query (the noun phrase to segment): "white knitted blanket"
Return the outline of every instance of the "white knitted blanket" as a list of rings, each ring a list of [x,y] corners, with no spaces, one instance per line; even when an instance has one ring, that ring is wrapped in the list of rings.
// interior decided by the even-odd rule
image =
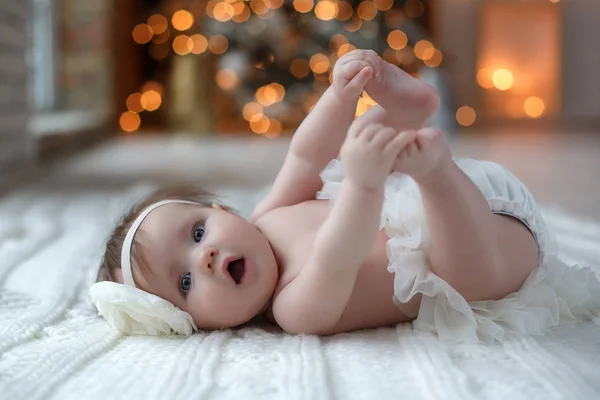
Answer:
[[[322,399],[596,399],[600,398],[600,328],[589,322],[573,326],[562,326],[542,337],[522,337],[500,345],[445,345],[430,335],[413,332],[410,323],[395,327],[324,337],[286,335],[274,329],[257,327],[197,334],[188,338],[124,337],[114,332],[96,313],[88,298],[88,288],[93,281],[103,244],[122,206],[134,198],[131,194],[106,189],[84,190],[29,188],[0,200],[0,399],[17,399]],[[600,263],[600,225],[575,218],[553,209],[544,209],[544,214],[561,245],[563,259],[599,267]],[[245,214],[257,198],[237,193],[237,207]]]

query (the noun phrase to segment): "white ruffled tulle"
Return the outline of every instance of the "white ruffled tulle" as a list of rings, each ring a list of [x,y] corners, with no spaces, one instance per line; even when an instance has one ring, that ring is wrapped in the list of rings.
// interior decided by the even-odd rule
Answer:
[[[197,329],[191,316],[168,301],[139,289],[113,282],[104,281],[93,284],[90,289],[90,296],[98,311],[116,330],[128,334],[157,335],[169,335],[174,333],[189,336]]]
[[[566,265],[553,254],[554,250],[546,227],[533,198],[526,188],[514,175],[495,163],[458,158],[455,163],[467,174],[482,193],[494,212],[510,215],[521,220],[533,233],[538,244],[540,264],[528,278],[520,290],[500,300],[468,302],[454,289],[430,270],[427,264],[426,252],[429,242],[426,222],[417,185],[410,177],[395,173],[388,177],[385,187],[385,196],[380,225],[389,238],[386,250],[389,261],[388,270],[394,274],[394,301],[401,307],[419,294],[423,294],[417,317],[412,323],[415,329],[437,333],[440,339],[455,342],[502,341],[514,333],[541,334],[560,323],[567,323],[590,318],[600,307],[600,283],[592,269]],[[321,174],[324,184],[316,198],[335,200],[343,178],[341,163],[333,159]]]

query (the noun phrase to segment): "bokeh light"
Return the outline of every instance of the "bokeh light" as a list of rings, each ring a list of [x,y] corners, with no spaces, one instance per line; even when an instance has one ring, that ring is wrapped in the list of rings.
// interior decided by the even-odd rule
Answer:
[[[141,120],[137,113],[130,111],[126,111],[120,116],[119,121],[120,126],[123,131],[128,132],[133,132],[140,128]]]
[[[321,74],[326,73],[330,66],[329,58],[323,54],[319,53],[312,56],[309,62],[309,65],[312,71],[317,74]]]
[[[135,42],[139,44],[145,44],[151,41],[153,36],[153,31],[151,27],[146,24],[139,24],[134,27],[132,32],[132,36]]]
[[[407,16],[411,18],[419,18],[423,13],[425,9],[425,7],[422,1],[418,0],[409,0],[405,3],[404,8],[404,10]]]
[[[336,20],[337,19],[341,21],[345,21],[351,18],[354,12],[352,7],[348,2],[341,0],[337,3],[337,7],[338,11],[336,16]]]
[[[229,44],[228,40],[225,36],[221,35],[213,35],[208,41],[208,47],[211,52],[218,55],[218,54],[222,54],[227,51]]]
[[[494,87],[493,77],[494,71],[492,68],[484,68],[480,69],[477,75],[477,81],[479,85],[483,88],[488,89],[490,89]]]
[[[338,11],[337,6],[335,3],[329,0],[323,0],[318,2],[315,8],[315,15],[320,19],[325,21],[333,19],[336,17]]]
[[[224,1],[221,1],[214,6],[213,13],[215,19],[221,22],[225,22],[231,20],[235,13],[234,7],[230,4]]]
[[[456,119],[458,123],[462,126],[467,127],[473,125],[476,119],[476,114],[475,110],[471,107],[467,106],[463,106],[458,109],[456,113]]]
[[[270,122],[269,118],[262,114],[256,114],[250,119],[249,124],[252,131],[257,134],[261,134],[265,133],[269,129],[270,123]]]
[[[161,94],[154,90],[148,90],[143,92],[140,100],[140,103],[145,110],[150,111],[154,111],[158,109],[162,102]]]
[[[256,115],[263,115],[263,107],[259,104],[255,102],[248,102],[244,107],[242,111],[243,118],[248,121],[249,121]]]
[[[357,8],[357,12],[359,17],[366,21],[374,19],[376,16],[378,11],[373,2],[369,0],[366,0],[361,2]]]
[[[408,43],[408,37],[403,31],[399,30],[394,30],[388,34],[387,41],[391,49],[398,50],[405,48]]]
[[[173,40],[173,44],[172,44],[174,52],[179,55],[184,55],[188,54],[193,50],[194,44],[193,40],[189,36],[185,35],[179,35]]]
[[[393,0],[373,0],[374,3],[377,9],[381,11],[387,11],[392,8],[393,4]]]
[[[535,96],[531,96],[526,99],[524,103],[524,108],[525,112],[529,117],[534,118],[538,118],[544,114],[545,108],[545,104],[543,100]]]
[[[492,80],[495,87],[500,90],[505,91],[509,89],[513,86],[514,81],[514,77],[511,71],[507,69],[498,69],[493,73]]]
[[[155,35],[157,35],[161,34],[167,30],[168,26],[168,21],[166,17],[162,15],[158,14],[153,14],[155,15],[150,16],[148,20],[148,24],[151,28]]]
[[[422,60],[424,60],[424,53],[428,50],[434,48],[433,44],[430,41],[426,40],[420,40],[415,44],[414,48],[414,52],[416,57]]]
[[[293,76],[297,78],[303,78],[307,76],[310,72],[309,62],[307,60],[300,58],[295,58],[290,65],[290,70]]]
[[[136,112],[134,113],[139,113],[143,111],[144,109],[142,106],[141,102],[142,94],[137,92],[129,95],[126,101],[126,105],[129,111]]]
[[[313,0],[293,0],[293,5],[296,10],[297,11],[301,13],[306,13],[310,12],[313,8],[314,4]]]
[[[242,23],[248,20],[251,14],[250,8],[246,5],[241,3],[236,3],[234,6],[234,13],[235,13],[232,19],[236,22],[238,23]],[[235,7],[239,5],[242,5],[241,9],[238,7]],[[237,11],[240,10],[239,12]]]
[[[171,23],[176,30],[183,31],[190,29],[194,23],[194,17],[189,11],[185,10],[177,10],[173,15],[171,19]]]
[[[348,43],[346,44],[342,44],[338,50],[337,55],[339,56],[337,57],[342,57],[343,55],[348,53],[354,50],[356,50],[356,47],[353,45]]]
[[[163,94],[163,87],[159,82],[153,81],[148,81],[143,84],[143,85],[141,89],[141,93],[143,93],[152,90],[157,92],[161,97]]]
[[[443,56],[442,52],[438,49],[434,49],[432,56],[429,58],[425,59],[424,63],[426,66],[434,68],[439,66],[442,62],[443,60]],[[424,54],[426,54],[430,49],[424,51]]]
[[[218,71],[215,78],[218,86],[224,90],[228,90],[233,88],[237,85],[238,81],[238,77],[235,71],[225,69]]]
[[[191,36],[192,44],[192,48],[191,52],[194,54],[201,54],[205,52],[207,50],[208,46],[208,40],[203,35],[199,34],[195,34]]]

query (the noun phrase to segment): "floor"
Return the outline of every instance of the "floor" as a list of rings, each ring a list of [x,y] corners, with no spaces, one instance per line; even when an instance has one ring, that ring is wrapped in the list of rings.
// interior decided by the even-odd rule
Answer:
[[[288,139],[268,140],[257,137],[223,140],[203,140],[180,136],[175,139],[167,139],[163,137],[127,138],[111,141],[57,165],[43,180],[48,184],[82,188],[88,185],[129,185],[133,182],[149,180],[195,182],[213,189],[230,185],[249,187],[268,184],[276,175],[283,161],[289,143]],[[582,217],[600,220],[600,134],[546,134],[530,132],[518,134],[470,134],[448,139],[455,156],[489,160],[501,163],[508,168],[528,186],[539,203],[565,209]]]

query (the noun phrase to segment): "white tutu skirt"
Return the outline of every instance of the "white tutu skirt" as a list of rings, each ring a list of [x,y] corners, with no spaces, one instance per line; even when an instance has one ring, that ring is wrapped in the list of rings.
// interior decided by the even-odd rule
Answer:
[[[408,304],[416,295],[423,295],[413,325],[415,329],[437,333],[441,339],[456,342],[503,341],[513,333],[541,334],[560,323],[571,322],[590,318],[594,311],[600,310],[600,284],[596,275],[589,267],[569,266],[557,259],[553,242],[532,196],[524,185],[512,174],[496,163],[466,159],[455,159],[455,163],[459,166],[480,190],[494,213],[509,215],[522,221],[530,230],[537,241],[539,252],[539,265],[530,275],[520,290],[500,300],[468,302],[454,289],[430,270],[426,255],[429,239],[426,222],[417,185],[410,177],[397,173],[390,174],[385,185],[385,196],[380,224],[389,238],[386,251],[389,261],[388,270],[394,274],[394,301],[402,311],[409,310]],[[334,200],[343,179],[342,165],[337,159],[330,162],[321,174],[324,185],[316,198]]]

